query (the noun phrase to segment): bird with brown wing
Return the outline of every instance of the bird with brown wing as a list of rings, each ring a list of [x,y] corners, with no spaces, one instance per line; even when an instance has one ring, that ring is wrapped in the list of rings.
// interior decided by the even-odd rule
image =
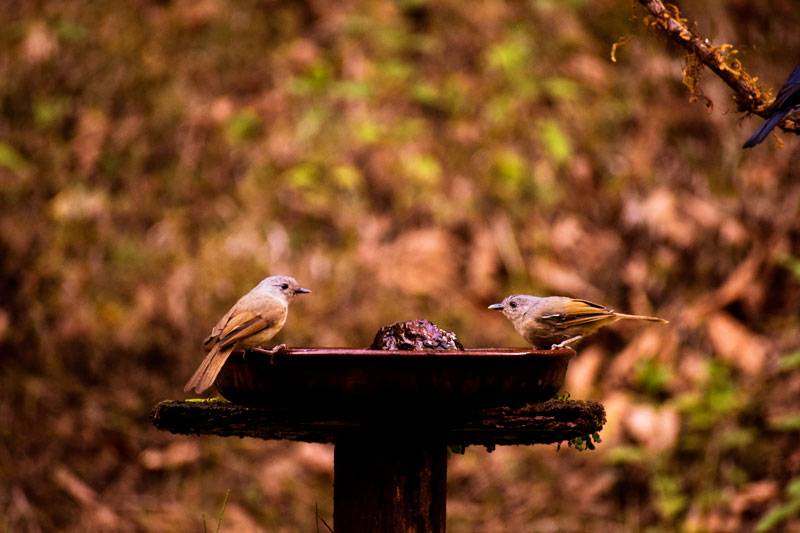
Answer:
[[[664,323],[668,321],[656,317],[618,313],[601,305],[585,300],[560,296],[542,297],[527,295],[512,295],[504,299],[502,303],[490,305],[489,309],[500,310],[511,321],[515,328],[524,338],[538,349],[563,348],[569,344],[594,333],[600,328],[622,319],[633,319]]]
[[[217,376],[228,358],[233,351],[253,348],[269,341],[281,330],[287,319],[289,303],[299,294],[312,292],[300,286],[294,278],[287,276],[272,276],[263,280],[249,292],[240,298],[213,328],[210,335],[204,342],[205,349],[209,352],[183,389],[187,392],[192,389],[197,393],[202,393],[213,385]]]

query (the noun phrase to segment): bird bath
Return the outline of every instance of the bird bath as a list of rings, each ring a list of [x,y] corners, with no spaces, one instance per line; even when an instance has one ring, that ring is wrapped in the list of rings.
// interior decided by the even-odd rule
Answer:
[[[600,430],[606,419],[603,407],[595,402],[551,400],[563,383],[569,361],[576,353],[570,349],[536,351],[505,349],[387,351],[370,349],[295,348],[274,354],[259,350],[231,355],[215,381],[222,395],[231,402],[160,402],[150,415],[156,428],[182,434],[205,434],[334,443],[334,531],[352,533],[389,531],[444,532],[445,521],[447,445],[479,444],[492,449],[495,445],[550,443],[588,436]],[[411,332],[419,338],[437,338],[443,331],[424,320],[397,324],[401,336]],[[437,343],[415,343],[417,348]]]

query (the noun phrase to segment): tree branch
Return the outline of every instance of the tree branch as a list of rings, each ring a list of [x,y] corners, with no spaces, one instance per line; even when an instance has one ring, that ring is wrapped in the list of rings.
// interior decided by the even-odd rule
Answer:
[[[684,70],[684,84],[690,89],[693,98],[704,100],[707,105],[711,104],[699,88],[697,81],[702,66],[706,66],[734,90],[733,99],[739,111],[757,114],[765,118],[764,110],[772,100],[772,95],[761,91],[756,80],[744,71],[739,61],[731,57],[735,51],[732,45],[712,46],[709,40],[699,37],[688,25],[686,19],[682,18],[676,6],[669,4],[667,8],[661,0],[639,0],[640,4],[652,15],[649,26],[664,34],[669,40],[686,49],[689,53],[687,66]],[[800,120],[784,119],[779,126],[786,132],[800,133]]]

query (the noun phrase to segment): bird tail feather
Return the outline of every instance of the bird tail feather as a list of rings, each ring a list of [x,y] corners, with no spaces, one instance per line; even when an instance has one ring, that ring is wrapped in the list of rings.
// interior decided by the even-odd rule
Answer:
[[[788,113],[792,108],[788,108],[783,111],[778,112],[763,123],[751,136],[744,144],[742,148],[749,148],[760,144],[772,130]]]
[[[228,344],[223,347],[222,343],[218,343],[206,356],[200,365],[184,387],[185,393],[193,389],[198,394],[203,392],[213,385],[217,376],[230,355],[233,351],[233,344]]]
[[[629,314],[615,313],[615,316],[622,319],[635,319],[661,323],[668,323],[667,320],[656,317],[640,315],[633,315]]]

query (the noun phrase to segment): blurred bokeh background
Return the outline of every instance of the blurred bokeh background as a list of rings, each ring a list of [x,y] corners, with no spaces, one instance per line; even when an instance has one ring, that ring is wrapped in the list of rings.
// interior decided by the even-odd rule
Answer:
[[[525,346],[507,321],[485,307],[511,293],[562,294],[596,300],[619,310],[669,318],[669,327],[620,323],[581,343],[564,388],[575,398],[599,400],[609,411],[597,450],[582,453],[566,446],[473,448],[449,460],[448,531],[732,531],[800,528],[800,175],[800,138],[780,133],[748,152],[739,147],[762,120],[737,113],[725,85],[706,71],[700,85],[714,107],[691,101],[682,81],[684,53],[647,30],[645,12],[629,1],[375,1],[315,2],[195,0],[108,2],[0,2],[0,514],[5,531],[196,531],[213,527],[229,490],[222,531],[315,531],[317,514],[332,523],[332,447],[319,445],[173,436],[153,430],[146,416],[158,400],[184,398],[183,385],[203,356],[201,340],[235,300],[268,274],[290,273],[314,293],[297,301],[277,341],[297,346],[367,346],[380,325],[423,317],[457,333],[465,346]],[[732,43],[747,70],[775,93],[800,58],[800,21],[795,2],[698,1],[682,13],[716,44]],[[611,62],[612,44],[627,40]]]

